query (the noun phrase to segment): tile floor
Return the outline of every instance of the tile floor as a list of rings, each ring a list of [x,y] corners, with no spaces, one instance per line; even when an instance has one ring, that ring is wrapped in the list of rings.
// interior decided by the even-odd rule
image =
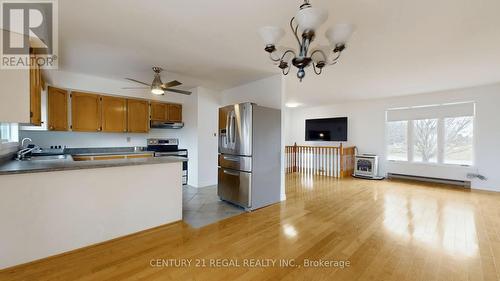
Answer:
[[[216,186],[212,186],[203,188],[196,188],[188,186],[183,186],[183,220],[192,227],[197,228],[216,222],[223,219],[238,215],[245,212],[243,209],[229,203],[220,200],[217,194],[217,190]]]

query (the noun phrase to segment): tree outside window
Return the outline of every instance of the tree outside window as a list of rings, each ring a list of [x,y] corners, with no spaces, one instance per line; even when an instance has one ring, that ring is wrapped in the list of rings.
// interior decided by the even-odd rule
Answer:
[[[424,162],[437,163],[438,157],[438,119],[424,119],[422,120],[415,120],[414,122],[414,161],[419,162]]]

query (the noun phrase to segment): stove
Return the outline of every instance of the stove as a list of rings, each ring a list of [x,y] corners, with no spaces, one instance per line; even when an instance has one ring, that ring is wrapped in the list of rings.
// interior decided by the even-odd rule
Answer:
[[[178,149],[179,140],[174,138],[165,139],[157,138],[147,139],[147,151],[154,152],[154,157],[177,157],[188,158],[188,153],[187,149]],[[187,185],[188,177],[188,161],[183,161],[182,168],[183,169],[182,174],[182,179],[183,185]]]

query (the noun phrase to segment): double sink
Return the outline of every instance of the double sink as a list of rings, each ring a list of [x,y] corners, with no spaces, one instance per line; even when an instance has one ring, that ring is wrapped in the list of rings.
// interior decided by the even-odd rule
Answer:
[[[66,155],[50,155],[36,156],[32,156],[28,158],[21,160],[24,161],[39,161],[58,160],[70,160],[72,161],[73,159],[71,155]]]

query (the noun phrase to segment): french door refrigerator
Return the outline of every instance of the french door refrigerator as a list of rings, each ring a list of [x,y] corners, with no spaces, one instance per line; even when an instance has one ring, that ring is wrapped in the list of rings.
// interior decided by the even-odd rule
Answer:
[[[242,103],[223,107],[219,109],[219,140],[218,171],[218,195],[221,199],[240,206],[248,210],[254,210],[280,201],[281,157],[281,114],[280,110],[264,107],[251,103]]]

